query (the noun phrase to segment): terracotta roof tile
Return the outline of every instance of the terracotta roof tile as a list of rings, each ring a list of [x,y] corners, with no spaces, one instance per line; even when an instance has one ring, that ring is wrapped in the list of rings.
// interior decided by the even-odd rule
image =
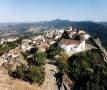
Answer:
[[[69,45],[79,45],[80,43],[80,41],[78,40],[67,39],[63,39],[63,41],[62,39],[60,43],[62,44]]]

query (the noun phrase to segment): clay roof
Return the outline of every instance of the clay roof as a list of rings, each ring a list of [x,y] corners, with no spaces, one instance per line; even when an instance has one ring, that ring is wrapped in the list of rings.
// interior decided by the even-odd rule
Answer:
[[[47,43],[41,43],[40,47],[45,49],[49,47],[49,44]]]
[[[15,47],[17,48],[11,50],[10,53],[13,53],[14,55],[18,54],[22,51],[19,47]]]
[[[62,39],[60,43],[62,44],[69,45],[79,45],[80,43],[80,41],[78,40],[67,39],[63,39],[63,41]]]

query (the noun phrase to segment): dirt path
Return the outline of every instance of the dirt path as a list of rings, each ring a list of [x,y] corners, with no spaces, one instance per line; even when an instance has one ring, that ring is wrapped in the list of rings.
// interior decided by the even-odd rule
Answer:
[[[52,64],[52,61],[51,63],[48,59],[47,62],[45,65],[45,80],[43,84],[44,85],[42,85],[40,90],[58,90],[58,88],[56,84],[56,78],[54,77],[55,73],[57,73],[58,72],[57,67],[56,65]]]

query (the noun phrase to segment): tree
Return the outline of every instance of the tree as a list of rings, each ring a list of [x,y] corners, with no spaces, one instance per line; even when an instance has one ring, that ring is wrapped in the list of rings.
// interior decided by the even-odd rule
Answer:
[[[15,78],[24,79],[25,75],[24,77],[25,72],[24,74],[25,70],[26,72],[27,67],[23,65],[21,66],[17,66],[17,69],[13,72],[9,72],[9,74]]]
[[[42,52],[36,52],[36,53],[32,55],[33,56],[27,59],[29,65],[40,66],[44,65],[45,63],[46,54]]]
[[[66,52],[62,51],[64,52],[59,52],[59,54],[57,56],[57,62],[60,64],[58,65],[60,70],[63,72],[68,72],[69,71],[68,68],[68,54],[67,56]]]
[[[68,63],[68,56],[66,52],[59,52],[57,56],[58,56],[58,60],[62,62],[63,63]]]
[[[10,73],[10,74],[12,77],[20,79],[31,82],[32,83],[39,82],[37,83],[42,83],[42,82],[44,79],[44,69],[40,67],[34,66],[27,67],[23,65],[22,66],[18,66],[16,70],[16,71]]]
[[[30,66],[26,72],[25,75],[25,79],[31,82],[37,82],[41,83],[44,79],[44,73],[42,68],[40,67],[34,66]]]
[[[63,52],[65,50],[57,46],[53,45],[51,45],[47,51],[48,52],[46,52],[48,57],[51,58],[53,58],[61,52]]]
[[[63,33],[61,38],[65,39],[69,39],[70,37],[69,38],[69,33],[67,31],[63,31],[65,32]]]
[[[38,66],[40,66],[44,65],[46,57],[46,54],[42,52],[37,52],[34,57],[34,64]]]
[[[106,80],[107,76],[107,65],[105,64],[101,55],[101,51],[100,51],[96,49],[94,50],[93,50],[81,53],[76,54],[70,57],[68,62],[69,66],[69,71],[70,69],[69,75],[72,80],[73,81],[75,82],[73,90],[74,88],[74,90],[78,88],[80,90],[106,90],[106,85],[107,81],[106,83],[107,78]]]

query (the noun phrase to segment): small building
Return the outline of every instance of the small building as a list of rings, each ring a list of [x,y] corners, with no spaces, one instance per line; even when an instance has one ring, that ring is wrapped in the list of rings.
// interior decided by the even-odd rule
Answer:
[[[82,41],[76,40],[68,39],[64,39],[60,41],[59,46],[60,47],[64,49],[67,53],[69,55],[75,54],[76,53],[81,52],[85,50],[85,40],[80,40]]]
[[[30,39],[23,39],[22,42],[22,44],[32,44],[34,42]]]
[[[48,43],[44,42],[42,43],[41,44],[36,47],[38,47],[38,51],[43,52],[47,51],[45,50],[48,49],[50,45]]]
[[[20,46],[16,47],[16,48],[11,50],[7,53],[3,55],[2,56],[3,61],[4,60],[8,60],[15,59],[21,55],[22,49],[21,50]]]
[[[55,40],[51,39],[47,39],[46,42],[50,45],[54,44],[55,42]]]
[[[33,49],[33,46],[31,45],[26,44],[22,44],[21,47],[21,48],[23,52],[30,51],[32,47]]]

